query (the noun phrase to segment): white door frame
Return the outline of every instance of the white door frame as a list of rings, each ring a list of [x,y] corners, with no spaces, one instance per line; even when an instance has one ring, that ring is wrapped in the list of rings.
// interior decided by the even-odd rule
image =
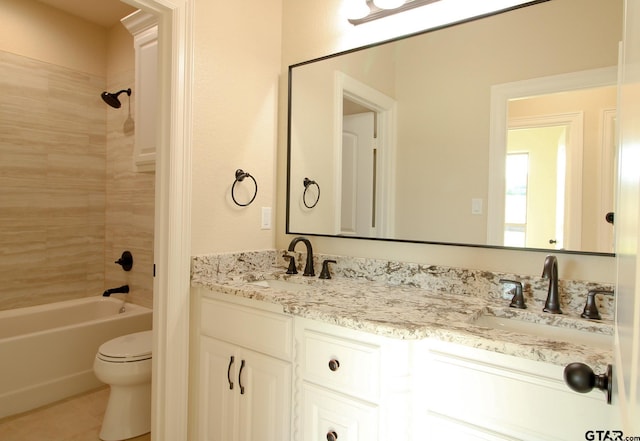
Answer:
[[[335,71],[334,78],[334,134],[333,138],[334,146],[334,160],[335,180],[334,184],[336,207],[341,207],[342,157],[343,101],[345,97],[354,102],[368,108],[377,113],[378,143],[382,147],[379,151],[377,188],[378,202],[376,212],[378,222],[377,237],[392,237],[394,230],[394,218],[391,213],[395,213],[395,180],[397,105],[395,100],[359,81],[339,71]],[[334,234],[339,235],[341,230],[341,223],[340,212],[336,211],[334,218]]]
[[[153,14],[158,18],[159,59],[158,76],[158,95],[159,117],[156,158],[154,257],[155,266],[153,312],[152,427],[153,441],[187,441],[188,421],[189,321],[191,219],[191,131],[193,2],[189,0],[123,0],[124,2]]]
[[[495,85],[491,87],[490,121],[489,158],[488,207],[487,216],[487,244],[501,246],[503,242],[504,206],[504,191],[505,181],[504,172],[506,153],[506,142],[508,122],[508,100],[574,90],[617,85],[617,66],[610,67],[537,78]]]
[[[508,130],[515,129],[551,127],[556,126],[567,126],[567,154],[565,197],[564,211],[563,248],[575,250],[581,249],[582,227],[582,196],[583,136],[583,111],[570,113],[554,114],[529,117],[513,118],[508,119]],[[502,225],[487,225],[488,234],[496,237],[504,237],[504,218],[505,208],[504,185],[503,183],[502,196],[489,194],[490,199],[496,203],[489,203],[489,211],[499,209],[499,213],[491,214],[495,217],[502,214]],[[495,186],[496,191],[499,186]]]

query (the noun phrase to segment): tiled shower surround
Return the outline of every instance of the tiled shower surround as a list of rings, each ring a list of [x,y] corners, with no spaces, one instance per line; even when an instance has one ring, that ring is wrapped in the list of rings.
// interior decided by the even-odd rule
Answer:
[[[102,294],[106,285],[128,283],[133,287],[129,300],[151,307],[154,174],[132,173],[133,132],[124,133],[123,124],[128,115],[127,101],[119,111],[110,112],[98,95],[108,87],[104,78],[0,51],[0,90],[3,100],[0,110],[0,248],[2,252],[0,264],[0,310]],[[125,248],[134,253],[134,271],[127,275],[113,263]],[[129,72],[110,81],[109,86],[133,85],[134,72]]]
[[[320,272],[322,261],[326,259],[336,260],[336,264],[330,266],[333,278],[357,278],[394,285],[406,285],[425,289],[432,293],[482,296],[495,299],[496,305],[509,303],[510,296],[509,291],[512,287],[501,284],[500,279],[518,280],[523,284],[525,299],[530,308],[542,308],[547,295],[549,280],[539,277],[421,264],[353,257],[318,254],[314,254],[316,278]],[[285,251],[268,250],[251,252],[218,254],[192,257],[192,282],[207,286],[206,280],[242,279],[258,274],[269,274],[281,278],[291,277],[285,274],[288,263],[282,256]],[[604,283],[564,280],[559,280],[559,288],[562,308],[567,313],[575,316],[581,313],[585,304],[587,291],[595,289],[613,290],[613,285]],[[614,296],[605,294],[597,296],[597,304],[603,319],[613,320]],[[299,272],[295,277],[301,277],[306,257],[305,252],[286,252],[295,257]]]

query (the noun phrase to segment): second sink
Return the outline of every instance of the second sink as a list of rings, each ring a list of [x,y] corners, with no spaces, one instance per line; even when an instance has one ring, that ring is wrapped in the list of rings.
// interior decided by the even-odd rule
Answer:
[[[502,317],[501,310],[487,309],[473,321],[473,325],[530,335],[560,341],[605,349],[612,349],[613,343],[612,326],[598,323],[584,322],[584,326],[579,320],[563,317],[560,323],[551,324],[537,321],[538,317],[534,314],[508,315],[509,310]]]

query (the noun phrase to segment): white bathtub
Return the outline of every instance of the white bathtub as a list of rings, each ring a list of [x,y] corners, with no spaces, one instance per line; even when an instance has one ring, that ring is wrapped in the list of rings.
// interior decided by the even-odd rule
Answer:
[[[152,310],[141,306],[126,303],[124,313],[118,313],[123,304],[122,300],[98,296],[5,311],[0,311],[0,418],[32,409],[98,387],[102,384],[94,376],[92,366],[98,347],[104,342],[121,335],[152,329]]]

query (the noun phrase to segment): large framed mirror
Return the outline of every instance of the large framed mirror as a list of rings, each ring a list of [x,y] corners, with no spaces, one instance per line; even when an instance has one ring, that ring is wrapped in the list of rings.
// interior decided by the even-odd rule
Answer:
[[[474,246],[539,249],[596,254],[613,254],[613,226],[605,220],[614,205],[616,80],[618,46],[622,33],[622,0],[548,0],[402,38],[293,65],[289,69],[289,93],[287,233]]]

